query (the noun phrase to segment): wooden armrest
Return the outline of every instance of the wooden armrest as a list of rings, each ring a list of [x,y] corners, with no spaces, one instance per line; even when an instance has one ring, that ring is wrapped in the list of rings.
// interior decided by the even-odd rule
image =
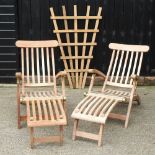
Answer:
[[[88,73],[95,74],[103,78],[104,81],[106,77],[105,74],[104,75],[101,71],[94,69],[90,69],[89,68]]]
[[[21,72],[16,72],[16,79],[20,81],[21,79],[22,81],[22,76]]]
[[[67,74],[67,72],[65,71],[61,71],[57,73],[56,78],[57,79],[61,77],[65,77]]]
[[[138,75],[132,75],[129,77],[135,81],[138,81],[139,77]]]

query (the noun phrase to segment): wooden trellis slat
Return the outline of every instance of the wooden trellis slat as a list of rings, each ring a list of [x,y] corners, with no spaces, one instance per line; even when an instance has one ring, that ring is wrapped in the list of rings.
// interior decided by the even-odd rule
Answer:
[[[67,16],[66,10],[65,6],[62,6],[62,10],[63,16],[56,16],[53,8],[50,8],[51,14],[51,18],[53,22],[54,26],[54,30],[53,31],[56,35],[58,40],[61,53],[61,59],[63,60],[65,69],[67,73],[69,84],[71,88],[84,88],[85,86],[87,75],[91,60],[94,57],[92,56],[94,47],[98,44],[94,41],[96,40],[96,35],[99,30],[98,28],[100,19],[102,19],[101,13],[102,11],[102,7],[100,7],[96,16],[91,16],[90,13],[90,6],[87,6],[86,15],[84,16],[78,16],[77,5],[74,5],[74,15],[72,16]],[[78,29],[78,24],[79,20],[85,20],[84,28]],[[89,21],[91,20],[95,20],[95,24],[94,29],[90,29],[89,26]],[[59,29],[58,20],[63,20],[64,22],[64,29]],[[74,28],[69,28],[68,25],[68,21],[71,20],[74,22]],[[92,33],[92,37],[91,41],[88,41],[88,33]],[[61,38],[61,34],[66,34],[66,42]],[[83,42],[79,42],[79,35],[83,35]],[[70,33],[74,33],[74,38],[72,42],[71,38]],[[80,47],[82,47],[82,55],[79,54]],[[65,51],[64,47],[67,47],[67,53],[65,53]],[[90,48],[87,53],[87,47],[91,47]]]

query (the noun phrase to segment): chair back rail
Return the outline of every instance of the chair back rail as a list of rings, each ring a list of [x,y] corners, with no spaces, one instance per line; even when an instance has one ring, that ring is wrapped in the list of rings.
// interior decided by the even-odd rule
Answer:
[[[133,79],[129,77],[132,75],[136,75],[138,76],[140,75],[141,65],[142,67],[143,54],[146,52],[148,52],[149,48],[148,46],[140,45],[129,45],[112,43],[110,45],[109,43],[109,48],[113,50],[110,63],[105,81],[102,91],[105,89],[106,85],[116,86],[117,87],[132,88],[133,86]]]
[[[16,42],[16,46],[21,49],[21,64],[22,80],[22,92],[24,93],[25,86],[26,87],[38,87],[53,86],[55,94],[57,93],[56,85],[55,66],[54,50],[53,48],[58,46],[58,42],[54,40],[44,41],[20,41],[20,40]]]

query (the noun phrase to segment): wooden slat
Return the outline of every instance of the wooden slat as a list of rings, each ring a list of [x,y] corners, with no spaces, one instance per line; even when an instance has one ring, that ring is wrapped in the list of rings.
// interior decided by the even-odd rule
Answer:
[[[86,80],[87,74],[89,73],[85,72],[83,79],[82,88],[84,88]],[[101,18],[99,18],[96,20],[95,27],[94,29],[97,30],[99,25],[99,19]],[[93,51],[94,47],[92,44],[89,51],[89,56],[91,56]],[[95,42],[96,38],[96,33],[93,33],[92,42],[93,44]],[[103,7],[99,7],[98,14],[97,16],[100,17],[101,16],[102,8]],[[86,64],[86,68],[84,69],[88,69],[90,64],[90,59],[88,59]]]
[[[71,70],[69,69],[68,71],[69,73],[74,72],[87,72],[89,70],[85,69],[81,69],[83,70],[79,69],[75,69]]]
[[[33,117],[33,121],[36,121],[36,110],[35,101],[32,101],[32,109]]]
[[[55,69],[55,61],[53,47],[51,50],[52,62],[53,76],[54,87],[54,91],[55,95],[57,95],[57,91],[56,82]]]
[[[84,102],[85,103],[90,97],[91,96],[86,96],[77,106],[76,108],[77,110],[80,109],[80,108]]]
[[[101,97],[99,97],[99,99],[94,105],[94,107],[93,105],[91,109],[88,114],[89,115],[90,115],[94,114],[95,110],[96,109],[102,104],[103,98]]]
[[[120,60],[117,72],[115,79],[116,84],[118,81],[119,76],[121,67],[122,67],[122,62],[124,55],[124,51],[122,51]]]
[[[22,71],[22,79],[24,79],[24,71],[25,73],[24,68],[25,68],[24,65],[24,50],[25,49],[21,48],[21,57]],[[24,80],[22,80],[22,94],[24,94]]]
[[[48,108],[50,113],[51,120],[54,120],[54,116],[53,109],[51,103],[51,101],[49,100],[47,100],[48,104]]]
[[[132,85],[128,84],[124,84],[111,82],[110,83],[109,81],[105,84],[118,87],[127,88],[132,88]]]
[[[52,82],[51,81],[50,74],[50,63],[49,59],[50,61],[49,56],[49,48],[46,48],[46,52],[47,62],[47,71],[48,79],[48,83]]]
[[[58,105],[61,112],[61,115],[64,116],[66,115],[64,110],[62,100],[58,99],[57,102],[58,100]]]
[[[95,134],[90,133],[81,131],[76,131],[76,136],[78,136],[91,139],[96,140],[100,139],[99,138],[99,136]]]
[[[110,62],[110,63],[107,74],[104,84],[102,90],[102,92],[104,92],[106,84],[110,75],[112,66],[113,64],[114,59],[116,51],[114,50],[113,49],[112,56]]]
[[[54,86],[54,83],[37,83],[31,84],[33,83],[29,84],[24,84],[25,87],[41,87],[50,86]]]
[[[135,53],[131,52],[130,61],[128,66],[127,73],[125,81],[125,84],[127,84],[129,79],[129,75],[131,71],[131,67],[133,60],[133,54]]]
[[[76,30],[72,29],[74,30],[70,29],[66,29],[65,27],[65,30],[55,30],[52,32],[57,33],[86,33],[97,32],[95,33],[99,32],[99,30],[89,29],[78,29]],[[68,21],[66,19],[63,21]],[[88,20],[87,18],[86,21]],[[89,5],[88,7],[90,7]]]
[[[92,59],[94,57],[92,56],[68,56],[62,57],[61,55],[61,59],[72,59],[70,60],[75,59]],[[80,68],[83,69],[83,67]]]
[[[45,67],[44,54],[44,50],[45,49],[41,48],[41,53],[42,67],[42,73],[43,79],[43,83],[45,83]],[[55,69],[55,66],[54,67]]]
[[[112,68],[112,73],[110,78],[110,82],[114,81],[113,80],[114,74],[116,70],[116,67],[118,62],[118,58],[120,51],[117,51],[116,57],[114,63],[113,70]]]
[[[70,74],[68,72],[67,73],[68,69],[67,61],[64,59],[63,62],[64,60],[64,65],[66,70],[68,79],[70,87],[73,88],[73,83],[72,83]],[[62,43],[61,38],[59,33],[56,34],[59,44],[61,52],[61,54],[64,58],[65,57],[65,55],[63,47],[61,46],[60,45]],[[56,30],[58,30],[58,27],[56,19],[53,20],[53,21],[55,29]],[[50,8],[50,11],[53,18],[55,17],[55,14],[53,8]]]
[[[78,25],[76,17],[77,17],[77,7],[78,6],[74,5],[74,18],[75,16],[74,21],[74,30],[77,30],[78,29]],[[74,33],[75,45],[75,55],[77,58],[78,54],[78,45],[77,47],[78,40],[78,36],[77,32]],[[77,71],[76,73],[76,88],[79,88],[79,75]],[[75,59],[75,66],[76,70],[78,70],[78,59]]]
[[[106,103],[106,104],[102,109],[99,115],[99,117],[103,117],[104,116],[106,111],[111,105],[114,101],[112,100],[108,100],[110,101]]]
[[[83,46],[82,49],[82,56],[81,65],[81,69],[84,69],[84,57],[87,57],[85,56],[86,50],[86,46]],[[82,86],[83,74],[81,71],[80,76],[80,82],[79,85],[80,83],[80,88],[82,88]],[[87,42],[87,38],[88,34],[86,31],[84,34],[84,38],[83,43],[86,43]],[[85,30],[87,30],[88,29],[89,21],[90,20],[86,19],[85,26]],[[87,6],[87,10],[86,17],[88,17],[90,13],[90,6]]]
[[[37,63],[37,78],[39,84],[40,82],[40,68],[39,55],[39,49],[37,47],[36,51],[36,55],[37,59],[36,57]]]
[[[143,57],[143,53],[141,53],[140,56],[139,64],[137,73],[138,77],[140,75],[140,71],[142,63]]]
[[[98,20],[103,18],[100,16],[87,16],[89,17],[83,16],[76,16],[78,17],[72,16],[53,16],[52,14],[51,19],[56,20],[60,20],[64,19],[68,20],[73,19],[71,20],[77,19],[75,20],[81,19],[85,19],[83,20],[90,19],[94,19]]]
[[[55,142],[60,142],[60,136],[48,136],[48,137],[34,138],[34,142],[40,143],[44,143]]]
[[[37,100],[37,105],[39,117],[39,121],[40,120],[44,119],[42,117],[42,112],[40,102],[41,101]]]
[[[86,108],[84,107],[88,107],[86,106],[90,104],[88,103],[92,103],[90,102],[95,98],[91,96],[90,97],[86,102],[85,101],[81,107],[80,106],[79,113],[80,113]]]
[[[42,100],[43,109],[44,113],[44,116],[45,120],[48,120],[48,115],[47,108],[45,100]]]
[[[29,41],[19,40],[17,41],[16,42],[16,46],[22,48],[41,48],[48,47],[52,48],[53,47],[57,47],[58,46],[58,42],[55,40],[50,40],[36,41]]]
[[[63,31],[66,31],[66,36],[67,42],[69,45],[70,41],[70,36],[68,30],[69,32],[68,27],[68,22],[65,18],[64,21],[65,30]],[[67,46],[68,50],[68,53],[69,57],[73,57],[72,56],[71,46]],[[65,6],[62,6],[63,17],[64,16],[68,15],[66,14],[66,10]],[[69,60],[70,66],[70,68],[73,69],[74,68],[73,65],[73,60],[71,59]],[[71,73],[73,85],[74,85],[75,81],[74,78],[74,76],[75,78],[74,73]],[[57,31],[59,31],[58,29]]]
[[[60,48],[62,46],[96,46],[98,44],[94,41],[91,42],[83,43],[74,42],[76,43],[59,43]],[[89,56],[91,56],[90,54]],[[94,40],[95,40],[95,39],[94,38]]]
[[[59,113],[57,104],[56,100],[53,99],[52,101],[53,101],[54,110],[56,115],[56,120],[59,120]]]
[[[35,77],[34,64],[34,48],[31,48],[31,56],[32,70],[32,83],[35,83]]]
[[[125,72],[127,64],[127,63],[129,52],[128,50],[126,53],[126,55],[125,60],[122,73],[121,76],[120,84],[121,82],[122,84],[124,77]]]
[[[103,108],[105,104],[108,103],[109,99],[101,99],[103,100],[101,104],[95,109],[94,113],[92,113],[93,111],[89,114],[93,114],[93,116],[98,116],[102,108],[102,106]]]
[[[92,102],[86,107],[88,108],[85,108],[85,111],[84,109],[83,114],[87,114],[94,104],[96,104],[97,100],[99,100],[99,97],[97,97],[92,100],[94,101],[90,101]]]
[[[141,45],[134,45],[120,44],[116,43],[118,44],[114,43],[110,43],[109,46],[110,49],[117,50],[131,51],[132,48],[132,51],[143,52],[148,52],[149,48],[149,46]]]
[[[26,68],[27,76],[26,74],[27,80],[28,85],[30,83],[29,72],[29,50],[30,49],[26,48]]]

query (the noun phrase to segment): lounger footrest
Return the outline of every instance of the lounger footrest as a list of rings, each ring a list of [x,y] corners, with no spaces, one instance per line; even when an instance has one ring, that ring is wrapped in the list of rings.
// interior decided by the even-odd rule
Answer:
[[[75,109],[72,114],[72,118],[77,119],[84,120],[97,123],[105,124],[106,121],[109,115],[115,106],[120,102],[125,101],[125,99],[121,97],[118,97],[100,94],[90,93],[79,103]]]

